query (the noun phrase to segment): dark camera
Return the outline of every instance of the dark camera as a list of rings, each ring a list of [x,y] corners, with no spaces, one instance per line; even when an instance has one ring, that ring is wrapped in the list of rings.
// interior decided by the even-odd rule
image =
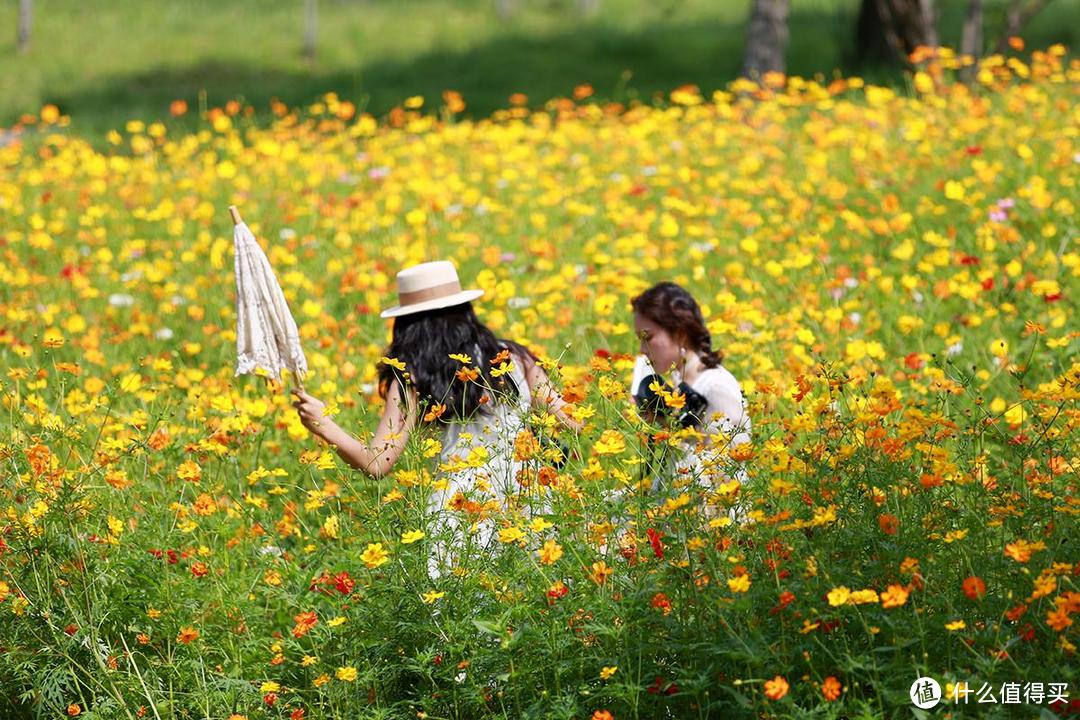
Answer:
[[[653,390],[650,386],[656,383],[663,392],[673,392],[660,375],[654,374],[644,378],[639,385],[635,398],[640,409],[661,418],[669,418],[672,414],[672,409],[665,403],[661,393]],[[679,425],[685,428],[693,426],[700,426],[705,418],[708,402],[704,396],[693,389],[685,382],[681,382],[678,387],[678,391],[685,397],[685,404],[678,412],[675,418]]]

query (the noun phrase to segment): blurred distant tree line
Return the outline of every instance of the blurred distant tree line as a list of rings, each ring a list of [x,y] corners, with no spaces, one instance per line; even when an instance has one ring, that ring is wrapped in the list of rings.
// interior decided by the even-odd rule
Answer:
[[[939,43],[937,11],[934,0],[861,0],[855,30],[856,59],[860,64],[901,63],[919,46],[937,47]],[[790,0],[752,0],[751,15],[747,28],[743,70],[745,75],[755,77],[771,71],[784,72],[787,41]],[[1024,26],[1048,4],[1051,0],[1009,0],[1000,11],[1004,13],[1002,34],[993,45],[988,47],[983,37],[986,11],[983,0],[967,0],[959,51],[963,54],[979,57],[988,49],[1003,50],[1009,38],[1017,35]]]
[[[1017,35],[1026,24],[1049,4],[1050,0],[861,0],[854,31],[855,60],[860,64],[902,64],[918,46],[937,47],[939,43],[937,2],[967,2],[959,50],[962,54],[978,57],[988,50],[1003,50],[1009,38]],[[750,16],[746,30],[742,73],[753,78],[772,71],[784,73],[786,69],[785,57],[789,34],[790,0],[747,0],[750,5]],[[310,60],[316,56],[317,39],[318,0],[301,0],[303,7],[303,55]],[[16,46],[21,53],[30,49],[33,0],[16,0],[18,7]],[[580,16],[589,17],[599,12],[602,0],[562,0],[562,4],[573,7]],[[495,13],[507,19],[528,0],[493,0]],[[990,44],[984,37],[984,20],[989,11],[998,14],[996,26],[1002,28],[1000,36]]]

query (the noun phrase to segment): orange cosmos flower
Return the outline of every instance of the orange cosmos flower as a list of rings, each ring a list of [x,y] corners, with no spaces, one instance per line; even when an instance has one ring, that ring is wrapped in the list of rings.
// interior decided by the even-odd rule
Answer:
[[[909,592],[904,586],[897,584],[892,584],[880,596],[882,608],[888,609],[901,606],[905,604],[908,598]]]
[[[1046,619],[1047,625],[1058,632],[1063,632],[1068,627],[1072,625],[1072,621],[1068,614],[1066,607],[1064,605],[1060,605],[1053,610],[1047,612]]]
[[[982,598],[986,593],[986,586],[984,581],[978,576],[970,576],[963,580],[962,585],[963,592],[965,596],[972,600],[977,600]]]
[[[198,631],[191,627],[183,627],[178,634],[176,641],[182,644],[188,644],[197,639],[200,635]]]
[[[878,516],[878,523],[880,528],[886,535],[895,535],[898,533],[899,523],[899,519],[894,515],[885,513]]]
[[[771,680],[765,682],[765,696],[771,700],[777,701],[783,698],[788,693],[789,687],[789,683],[781,676],[777,675]]]
[[[300,613],[294,617],[295,626],[292,631],[293,637],[300,638],[307,634],[317,623],[318,619],[315,612],[308,611]]]
[[[829,702],[833,702],[840,697],[842,690],[842,685],[837,678],[833,676],[829,676],[823,681],[821,689],[824,699]]]
[[[464,367],[455,372],[455,377],[462,382],[469,382],[474,381],[479,377],[480,371],[476,368],[468,367]]]
[[[573,91],[573,98],[576,100],[583,100],[593,95],[594,89],[590,84],[578,84]]]
[[[602,561],[592,564],[589,575],[593,582],[599,585],[603,585],[610,576],[614,573],[614,569],[606,565],[606,562]]]
[[[1045,544],[1041,542],[1031,543],[1025,540],[1019,540],[1012,543],[1007,544],[1004,549],[1004,554],[1014,560],[1021,563],[1026,563],[1035,551],[1045,549]]]
[[[561,546],[554,540],[548,539],[539,552],[539,557],[542,564],[547,565],[553,564],[563,556],[564,552]]]
[[[446,405],[441,403],[433,406],[423,417],[424,422],[431,422],[441,417],[446,412]]]

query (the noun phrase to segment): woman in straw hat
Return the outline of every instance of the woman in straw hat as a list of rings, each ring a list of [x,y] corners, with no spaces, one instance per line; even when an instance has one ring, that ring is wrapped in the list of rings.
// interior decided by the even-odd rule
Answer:
[[[438,516],[442,525],[457,529],[479,520],[476,542],[481,548],[489,543],[495,525],[484,517],[495,499],[505,510],[521,501],[520,463],[514,460],[514,442],[525,428],[530,406],[544,406],[565,426],[577,430],[581,426],[566,414],[563,401],[532,353],[520,344],[498,338],[476,316],[472,304],[484,291],[462,289],[453,263],[439,260],[406,268],[397,275],[399,304],[382,312],[381,317],[395,319],[387,360],[379,366],[379,393],[386,400],[382,416],[371,442],[365,443],[355,438],[322,413],[325,404],[301,390],[294,390],[296,408],[304,427],[333,446],[346,463],[377,479],[388,473],[399,459],[411,434],[424,419],[440,426],[442,432],[440,465],[445,481],[436,483],[428,507],[429,516]],[[433,574],[448,561],[445,542],[437,542]]]

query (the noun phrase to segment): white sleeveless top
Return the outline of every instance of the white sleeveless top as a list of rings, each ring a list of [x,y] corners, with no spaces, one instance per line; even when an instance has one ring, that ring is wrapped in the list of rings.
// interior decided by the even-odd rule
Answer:
[[[708,400],[705,419],[700,431],[706,438],[696,447],[685,445],[681,454],[675,460],[677,470],[684,470],[698,477],[704,476],[711,464],[709,455],[717,451],[750,442],[751,421],[746,410],[746,403],[738,383],[734,376],[722,366],[701,371],[690,386]],[[636,360],[631,386],[631,394],[636,395],[642,380],[655,372],[645,355],[639,355]],[[741,470],[732,477],[742,482],[746,479],[745,472]]]

